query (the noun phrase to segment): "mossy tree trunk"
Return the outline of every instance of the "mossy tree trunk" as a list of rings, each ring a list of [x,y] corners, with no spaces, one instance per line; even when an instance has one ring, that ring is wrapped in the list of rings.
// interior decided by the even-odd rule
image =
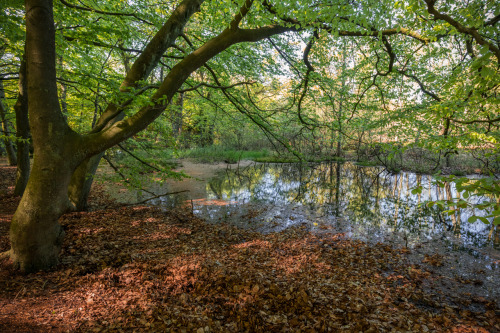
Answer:
[[[29,101],[29,120],[32,132],[35,157],[32,172],[22,199],[13,217],[10,230],[11,248],[10,255],[15,265],[24,271],[32,271],[49,268],[57,263],[63,232],[57,220],[68,207],[67,188],[72,173],[82,155],[78,147],[80,137],[68,127],[61,112],[57,94],[55,60],[55,33],[51,1],[45,0],[26,1],[26,64],[29,75],[27,86]]]
[[[47,269],[58,263],[58,257],[64,233],[57,220],[67,209],[69,204],[67,194],[67,187],[76,163],[61,157],[61,148],[40,154],[36,147],[32,172],[25,191],[20,203],[12,220],[10,233],[11,247],[11,257],[16,267],[26,272]]]

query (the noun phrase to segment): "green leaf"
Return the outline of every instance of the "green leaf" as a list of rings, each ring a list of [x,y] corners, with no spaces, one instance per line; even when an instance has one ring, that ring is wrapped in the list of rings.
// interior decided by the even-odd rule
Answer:
[[[477,221],[478,217],[476,216],[472,216],[468,218],[468,222],[473,223],[475,223]]]
[[[415,188],[410,192],[415,195],[416,194],[421,194],[422,192],[422,188],[423,187],[419,186]]]
[[[487,218],[483,217],[477,217],[485,224],[490,224],[490,223]]]

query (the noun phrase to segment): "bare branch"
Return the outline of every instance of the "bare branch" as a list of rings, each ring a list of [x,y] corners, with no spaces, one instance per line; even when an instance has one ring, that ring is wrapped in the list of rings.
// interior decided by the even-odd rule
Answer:
[[[163,171],[158,168],[148,163],[140,158],[124,147],[120,144],[118,144],[119,147],[128,154],[135,159],[144,165],[148,166],[148,167],[160,172]]]
[[[500,14],[496,16],[490,20],[485,23],[485,26],[489,26],[489,25],[493,26],[500,21]]]
[[[139,202],[133,203],[135,204],[130,204],[132,207],[132,205],[136,205],[143,204],[149,201],[159,198],[170,195],[178,194],[188,192],[190,192],[190,190],[180,190],[182,191],[169,192],[158,195],[156,195],[147,199],[143,200]]]
[[[315,41],[318,37],[317,31],[313,36],[309,41],[304,51],[303,55],[303,59],[307,69],[304,79],[304,88],[302,93],[298,101],[298,117],[301,123],[305,125],[309,130],[315,125],[304,120],[302,113],[302,103],[308,90],[309,74],[315,70],[310,63],[308,59],[309,54]]]
[[[421,42],[425,43],[429,43],[431,41],[429,39],[422,36],[416,32],[403,27],[382,30],[380,31],[373,29],[366,31],[356,31],[334,30],[332,27],[325,23],[320,21],[313,22],[309,24],[305,24],[293,18],[280,16],[268,0],[264,0],[263,4],[269,12],[275,15],[283,21],[293,25],[294,26],[298,26],[301,28],[299,30],[303,29],[307,27],[316,29],[320,28],[330,33],[336,33],[340,36],[350,36],[357,37],[370,36],[374,37],[385,36],[389,36],[399,34],[405,35],[413,38]],[[344,18],[342,19],[349,20],[348,18]]]
[[[406,77],[413,79],[419,86],[422,92],[431,97],[435,100],[439,102],[441,102],[441,98],[434,93],[426,89],[426,88],[424,85],[415,75],[409,74],[405,71],[401,70],[398,70],[399,73]]]
[[[154,24],[148,21],[141,18],[134,13],[128,13],[110,12],[99,10],[94,9],[89,7],[78,6],[70,3],[64,0],[60,0],[61,3],[70,8],[97,13],[112,16],[122,16],[133,17],[140,21],[149,25],[154,25]]]
[[[186,89],[178,90],[179,93],[182,93],[195,90],[203,86],[210,88],[219,89],[223,90],[232,88],[236,86],[243,85],[251,85],[255,83],[254,81],[250,81],[248,82],[241,82],[237,83],[227,86],[212,85],[205,83],[200,83],[195,86]]]
[[[496,122],[500,122],[500,117],[496,117],[498,118],[490,119],[480,119],[467,121],[463,121],[451,118],[443,118],[457,123],[464,124],[468,124],[481,123],[485,123],[492,124]]]

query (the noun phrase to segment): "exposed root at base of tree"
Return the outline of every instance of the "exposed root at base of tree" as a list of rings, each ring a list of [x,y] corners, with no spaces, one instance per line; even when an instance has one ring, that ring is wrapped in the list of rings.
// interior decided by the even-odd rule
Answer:
[[[0,253],[0,260],[5,260],[9,258],[10,258],[10,250]]]
[[[165,213],[151,207],[122,207],[89,212],[67,214],[60,220],[67,234],[61,255],[61,264],[52,271],[26,275],[15,272],[6,262],[0,263],[0,332],[61,332],[70,331],[93,332],[388,332],[500,332],[500,312],[495,300],[459,293],[461,281],[455,281],[455,291],[449,294],[433,293],[422,287],[424,283],[439,283],[441,277],[430,273],[423,267],[408,267],[405,249],[397,250],[385,245],[372,246],[361,242],[346,239],[340,234],[315,235],[300,227],[279,233],[264,235],[223,225],[210,225],[188,213],[172,212]],[[9,248],[3,233],[0,237],[0,249]],[[7,223],[5,211],[0,211],[1,224]]]

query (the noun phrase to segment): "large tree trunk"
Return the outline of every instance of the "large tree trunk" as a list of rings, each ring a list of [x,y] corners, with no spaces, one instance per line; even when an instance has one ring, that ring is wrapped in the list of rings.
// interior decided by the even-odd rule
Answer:
[[[17,166],[16,183],[14,191],[14,195],[22,196],[27,185],[30,172],[30,158],[29,153],[30,145],[29,141],[30,135],[28,112],[28,102],[26,80],[26,63],[25,58],[23,55],[19,76],[19,94],[16,103],[14,107],[16,115],[16,135],[18,139],[17,146]]]
[[[38,150],[34,160],[32,172],[25,191],[20,203],[12,220],[10,235],[11,245],[11,257],[15,266],[23,271],[28,272],[47,269],[58,263],[58,257],[64,233],[57,220],[68,207],[67,188],[73,170],[66,160],[61,159],[61,154],[55,151],[42,153]]]
[[[52,0],[26,0],[26,58],[28,78],[29,120],[33,139],[34,153],[34,162],[31,175],[23,197],[12,219],[10,235],[11,241],[10,255],[15,264],[24,271],[32,271],[52,267],[58,260],[58,254],[64,234],[57,220],[70,204],[68,197],[69,184],[76,167],[86,159],[98,154],[144,129],[160,115],[189,75],[213,57],[234,44],[241,42],[255,42],[276,34],[291,30],[285,27],[272,26],[251,30],[238,30],[237,25],[241,20],[241,14],[238,20],[233,21],[231,29],[226,29],[220,34],[186,57],[173,67],[157,91],[151,98],[151,103],[143,107],[132,116],[111,126],[104,120],[102,124],[97,123],[93,133],[82,136],[72,131],[66,122],[61,111],[58,99],[55,62],[55,34],[52,5]],[[178,13],[181,17],[173,17],[173,26],[165,29],[171,29],[173,35],[178,35],[189,16],[185,10]],[[202,0],[184,0],[178,8],[198,10]],[[112,120],[117,114],[103,114],[104,118]],[[126,76],[134,75],[134,67]],[[149,62],[141,65],[152,66]],[[151,58],[151,54],[146,54],[145,57]]]
[[[71,175],[86,152],[78,146],[82,138],[70,129],[66,123],[60,109],[57,93],[55,61],[55,31],[53,21],[52,0],[26,0],[26,69],[29,76],[27,87],[29,98],[29,121],[33,136],[34,154],[34,165],[25,192],[13,217],[10,230],[11,247],[10,254],[15,266],[26,272],[49,268],[57,263],[59,251],[64,233],[58,223],[58,219],[68,206],[67,190]]]

